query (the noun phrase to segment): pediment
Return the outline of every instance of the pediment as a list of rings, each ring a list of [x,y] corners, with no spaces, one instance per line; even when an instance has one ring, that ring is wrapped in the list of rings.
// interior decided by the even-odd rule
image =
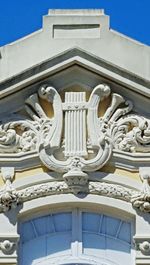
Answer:
[[[110,108],[111,102],[114,94],[116,94],[123,98],[124,106],[121,102],[121,108],[125,108],[129,101],[132,103],[132,111],[127,111],[127,115],[121,117],[127,119],[128,114],[133,116],[134,122],[127,122],[131,129],[127,128],[125,134],[129,135],[126,144],[130,142],[135,145],[142,145],[141,149],[132,150],[131,145],[127,150],[122,148],[118,149],[114,148],[109,163],[122,168],[125,168],[132,171],[139,170],[139,167],[143,165],[143,163],[148,167],[150,163],[149,130],[149,98],[145,96],[145,91],[141,90],[142,85],[132,80],[128,78],[123,77],[123,72],[117,73],[118,70],[107,63],[107,70],[106,67],[106,63],[98,67],[95,63],[91,63],[91,60],[83,59],[83,54],[87,56],[87,54],[75,49],[60,56],[65,56],[66,60],[61,57],[61,63],[58,56],[54,71],[54,65],[52,66],[53,70],[51,72],[51,66],[45,71],[45,75],[42,69],[42,65],[37,67],[42,72],[33,74],[30,78],[30,82],[27,81],[27,78],[23,80],[24,84],[22,87],[19,81],[11,87],[3,90],[1,95],[4,96],[1,100],[0,109],[2,126],[10,123],[10,125],[5,127],[12,128],[11,122],[29,119],[34,120],[26,110],[26,103],[32,95],[38,94],[39,88],[42,86],[54,87],[57,92],[61,97],[62,104],[65,104],[65,92],[86,93],[86,105],[94,88],[101,84],[106,84],[110,89],[110,95],[106,100],[102,100],[98,116],[99,115],[104,115],[106,111]],[[36,147],[26,150],[17,151],[14,147],[9,149],[9,143],[8,146],[8,150],[1,148],[0,161],[1,166],[4,162],[10,166],[14,166],[20,170],[40,165],[41,163]],[[52,105],[48,106],[49,103],[42,99],[40,99],[40,104],[48,116],[50,114],[49,118],[53,117]],[[134,133],[141,133],[143,138],[138,142],[132,130],[133,126],[139,129],[139,126],[147,126],[140,129],[142,130]],[[141,125],[142,116],[145,121],[145,125]],[[116,112],[119,107],[119,105],[116,105]],[[145,86],[144,89],[147,89],[147,93],[150,91]],[[90,57],[94,60],[97,60],[93,57]],[[99,59],[99,64],[102,63]],[[132,86],[134,82],[135,87]],[[17,78],[13,81],[16,82]],[[144,135],[145,131],[147,135]],[[2,139],[1,144],[3,145]]]
[[[150,116],[149,107],[150,99],[149,48],[115,32],[109,28],[109,17],[104,14],[103,10],[51,10],[43,20],[43,29],[27,37],[0,49],[0,197],[0,214],[1,222],[0,249],[0,263],[14,263],[21,260],[26,263],[57,263],[70,264],[83,263],[87,264],[112,263],[107,259],[101,259],[105,250],[110,250],[110,255],[119,261],[121,256],[128,256],[129,262],[149,262],[150,244],[149,240],[150,202]],[[46,251],[42,246],[41,255],[36,250],[40,241],[46,242]],[[31,245],[34,240],[35,255],[31,255]],[[59,239],[64,242],[63,247],[59,246]],[[115,248],[111,248],[113,236]],[[40,229],[43,225],[43,234]],[[20,236],[19,247],[17,242]],[[50,240],[55,240],[53,245]],[[132,244],[132,236],[135,244]]]
[[[4,112],[7,113],[7,107],[9,102],[11,102],[9,105],[9,112],[13,112],[20,108],[19,104],[22,105],[25,99],[31,94],[37,91],[39,85],[43,83],[43,82],[47,82],[56,87],[58,91],[63,89],[63,88],[71,86],[71,84],[81,84],[86,87],[92,90],[94,86],[101,82],[105,82],[111,85],[113,91],[120,91],[125,97],[130,91],[130,97],[134,102],[135,108],[139,108],[139,111],[149,115],[148,104],[149,106],[150,90],[150,84],[148,80],[142,78],[137,76],[132,73],[120,68],[120,67],[102,59],[91,54],[87,54],[86,51],[76,48],[74,48],[63,53],[57,55],[56,57],[43,62],[7,80],[7,78],[4,82],[0,83],[0,112],[2,116]],[[141,101],[145,103],[141,105]]]

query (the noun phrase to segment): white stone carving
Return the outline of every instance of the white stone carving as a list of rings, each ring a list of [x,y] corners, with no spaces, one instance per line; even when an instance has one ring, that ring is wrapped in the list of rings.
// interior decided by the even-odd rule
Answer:
[[[65,95],[65,102],[63,105],[63,109],[65,112],[65,153],[64,151],[65,157],[75,156],[73,157],[80,156],[86,157],[87,155],[86,133],[86,108],[87,110],[86,101],[86,96],[85,92],[66,92]]]
[[[141,224],[140,229],[140,234],[137,234],[133,237],[134,241],[133,241],[135,246],[136,254],[136,260],[137,264],[143,264],[141,265],[148,264],[149,264],[150,256],[150,240],[149,233],[145,234],[146,233],[141,233],[141,232],[143,228]]]
[[[19,199],[17,192],[12,188],[13,189],[9,190],[4,189],[0,190],[0,210],[5,212],[6,211],[7,211],[13,208],[16,208],[20,202]]]
[[[132,197],[131,201],[134,207],[138,208],[142,211],[146,212],[150,212],[150,168],[148,167],[142,167],[144,168],[140,168],[140,176],[143,183],[143,185],[141,191],[133,196]]]
[[[5,240],[1,242],[0,243],[0,251],[1,249],[3,253],[7,255],[9,255],[13,253],[15,251],[16,243],[9,240]]]
[[[89,191],[91,194],[95,194],[104,196],[113,198],[120,199],[124,201],[130,202],[132,196],[135,192],[134,190],[118,185],[114,184],[110,184],[102,182],[90,182],[89,185]]]
[[[3,179],[6,184],[7,185],[11,185],[12,182],[14,177],[15,172],[13,167],[1,167],[1,174]]]
[[[44,95],[43,97],[52,102],[54,110],[54,118],[52,128],[53,135],[55,146],[53,143],[53,139],[51,139],[51,135],[42,135],[43,132],[41,132],[41,142],[39,146],[39,155],[41,160],[47,168],[51,169],[57,172],[64,173],[64,178],[66,182],[74,193],[85,190],[88,182],[88,176],[85,172],[96,170],[100,168],[107,162],[110,157],[112,150],[112,146],[111,141],[107,135],[105,140],[105,136],[103,133],[103,143],[101,143],[98,130],[98,121],[97,112],[99,103],[101,99],[107,96],[110,92],[110,88],[106,85],[103,84],[96,87],[90,97],[89,102],[85,101],[85,92],[67,92],[65,96],[65,102],[63,105],[61,102],[60,97],[54,88],[48,87],[41,87],[39,91],[40,96]],[[87,114],[87,123],[89,128],[95,126],[97,130],[95,134],[98,140],[96,145],[92,145],[91,141],[91,148],[95,154],[95,155],[92,159],[88,159],[88,151],[87,141],[88,133],[86,130],[86,112]],[[62,119],[63,111],[65,114],[65,120],[64,149],[64,160],[58,160],[55,155],[55,150],[61,148],[62,126]],[[91,134],[89,129],[89,137],[91,140]]]
[[[131,114],[126,117],[121,118],[118,122],[117,120],[117,126],[120,133],[116,143],[115,142],[115,147],[119,149],[120,150],[127,152],[150,152],[150,120],[140,116]]]
[[[140,176],[143,183],[143,185],[142,189],[143,193],[148,194],[150,194],[150,167],[141,167],[139,170]]]
[[[25,188],[26,189],[19,190],[15,192],[15,196],[17,197],[17,203],[20,204],[24,203],[24,202],[28,201],[42,197],[47,196],[70,193],[70,187],[63,181],[55,181],[53,182],[45,183]],[[135,194],[135,191],[131,189],[124,187],[120,185],[104,183],[105,182],[91,182],[90,180],[89,184],[88,193],[98,195],[115,198],[118,199],[125,201],[130,202],[132,195]],[[9,201],[9,208],[7,208],[7,210],[12,208],[14,203],[13,199]],[[2,201],[3,192],[1,190],[0,193],[0,200]],[[4,211],[5,209],[5,205],[2,207],[0,207],[0,211]]]
[[[134,237],[134,241],[136,253],[136,258],[137,264],[149,264],[150,252],[150,241],[149,232],[147,235],[143,234],[144,235],[135,235]],[[142,230],[142,227],[141,228]]]
[[[37,129],[39,125],[37,122],[29,121],[25,119],[22,120],[9,122],[0,126],[0,153],[12,153],[25,152],[33,150],[35,150],[37,141],[36,136],[38,131]]]
[[[3,179],[5,183],[5,187],[0,190],[0,208],[2,211],[6,211],[12,208],[16,208],[19,202],[18,196],[15,189],[12,187],[12,183],[11,185],[14,175],[14,168],[12,167],[2,167],[1,170],[1,174]]]
[[[142,253],[145,254],[150,254],[150,242],[146,241],[141,242],[143,243],[139,243],[139,251],[140,249]]]
[[[28,152],[33,150],[37,152],[42,163],[51,170],[62,173],[63,178],[69,186],[71,191],[75,193],[88,190],[88,172],[97,170],[103,167],[111,157],[114,149],[126,152],[150,152],[150,121],[147,119],[136,114],[129,114],[133,107],[131,102],[126,100],[120,95],[115,93],[111,93],[110,87],[105,84],[100,84],[94,88],[87,102],[85,92],[65,92],[65,102],[62,102],[61,98],[56,89],[47,85],[42,85],[39,89],[38,94],[33,94],[26,100],[25,105],[26,111],[32,120],[25,118],[20,119],[16,118],[16,120],[3,123],[0,127],[0,153],[9,153]],[[39,102],[39,98],[43,98],[53,106],[54,114],[53,118],[49,118],[44,111]],[[110,106],[106,110],[102,118],[98,116],[98,111],[99,103],[109,96],[112,97]]]

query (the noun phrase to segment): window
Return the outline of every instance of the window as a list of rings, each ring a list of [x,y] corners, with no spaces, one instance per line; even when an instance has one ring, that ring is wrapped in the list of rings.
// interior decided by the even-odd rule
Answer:
[[[132,239],[132,222],[97,213],[84,211],[76,209],[69,212],[64,212],[54,213],[22,222],[20,222],[19,231],[21,237],[19,253],[19,265],[48,265],[52,264],[71,265],[79,265],[77,264],[91,265],[95,264],[102,265],[120,265],[120,261],[122,265],[133,265],[131,237]]]

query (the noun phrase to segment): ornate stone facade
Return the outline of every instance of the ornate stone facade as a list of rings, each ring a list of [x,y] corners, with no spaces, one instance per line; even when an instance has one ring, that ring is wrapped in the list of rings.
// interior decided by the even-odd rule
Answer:
[[[18,68],[22,70],[13,69],[8,81],[3,70],[0,81],[1,94],[0,117],[0,157],[1,179],[3,183],[0,188],[0,220],[3,224],[0,230],[0,264],[13,264],[17,261],[18,232],[17,227],[20,220],[26,220],[37,212],[53,210],[60,207],[84,208],[88,204],[91,210],[98,205],[95,200],[99,200],[98,207],[109,215],[125,215],[133,222],[135,247],[130,246],[135,254],[132,254],[132,265],[137,264],[145,265],[150,263],[150,185],[150,121],[148,108],[149,104],[149,87],[150,77],[145,78],[144,68],[133,69],[131,62],[140,49],[131,42],[127,55],[136,50],[131,59],[128,55],[126,64],[121,54],[126,52],[126,38],[118,39],[118,35],[109,30],[108,17],[99,11],[91,11],[90,15],[84,16],[81,11],[74,11],[75,26],[71,28],[71,24],[60,26],[60,20],[66,19],[67,13],[49,14],[45,20],[44,29],[39,38],[45,49],[45,58],[38,52],[33,53],[33,62],[27,65],[21,65],[18,58]],[[120,54],[120,62],[111,51],[108,57],[102,41],[106,44],[114,37],[119,42],[123,50]],[[52,49],[51,56],[47,48],[47,33],[50,23],[53,33],[51,37]],[[76,34],[83,30],[86,37],[88,32],[89,43],[93,46],[93,54],[91,54],[91,45],[87,48],[86,38],[77,38]],[[59,49],[52,44],[57,43],[61,35]],[[101,25],[100,39],[99,36],[97,23]],[[0,63],[4,64],[5,58],[2,53]],[[79,16],[82,22],[79,28],[77,23]],[[35,44],[32,36],[30,46]],[[56,25],[50,20],[55,17]],[[102,47],[97,50],[96,42]],[[145,48],[145,56],[150,52]],[[66,34],[71,34],[69,40]],[[62,51],[61,46],[62,42],[64,46]],[[22,265],[19,257],[19,265]],[[41,174],[35,173],[40,170]],[[70,23],[72,18],[68,17]]]

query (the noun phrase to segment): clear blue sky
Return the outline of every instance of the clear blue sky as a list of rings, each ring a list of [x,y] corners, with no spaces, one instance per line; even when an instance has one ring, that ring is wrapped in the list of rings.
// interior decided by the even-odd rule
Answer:
[[[73,0],[9,0],[0,0],[0,46],[2,46],[37,30],[42,27],[42,16],[47,13],[48,9],[53,8],[104,8],[106,14],[110,15],[111,21],[111,28],[115,29],[115,30],[146,44],[150,46],[150,0]]]

